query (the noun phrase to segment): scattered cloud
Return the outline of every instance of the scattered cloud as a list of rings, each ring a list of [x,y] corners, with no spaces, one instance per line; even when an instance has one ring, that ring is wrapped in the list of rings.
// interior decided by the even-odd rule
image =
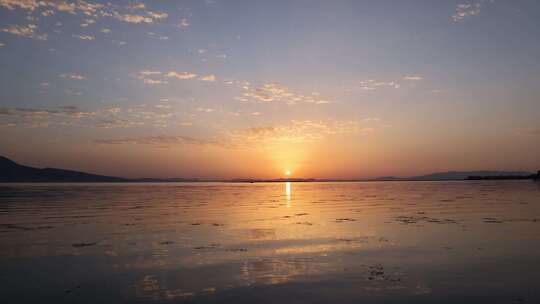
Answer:
[[[17,8],[25,10],[29,10],[32,11],[36,9],[40,6],[41,6],[40,2],[36,0],[0,0],[0,6],[2,6],[10,10],[13,10]]]
[[[111,33],[111,29],[107,28],[103,28],[99,31],[102,33],[108,34]]]
[[[491,3],[494,1],[492,0],[478,0],[476,1],[472,1],[465,3],[458,4],[455,10],[455,12],[451,17],[454,22],[458,22],[471,17],[476,16],[480,14],[481,10],[485,3]]]
[[[34,24],[29,24],[27,25],[10,25],[2,29],[3,32],[6,32],[11,34],[29,38],[40,40],[47,40],[48,35],[46,34],[37,34],[36,32],[37,26]]]
[[[141,2],[137,2],[132,4],[131,4],[126,7],[129,9],[134,10],[141,9],[145,9],[146,7],[147,6],[143,3]]]
[[[319,93],[313,92],[310,94],[299,94],[293,91],[289,88],[276,82],[270,82],[258,87],[253,87],[248,83],[241,84],[241,88],[243,89],[243,97],[240,97],[240,100],[247,100],[251,99],[260,102],[283,102],[289,105],[292,105],[300,103],[306,103],[323,104],[330,103],[330,101],[320,97]]]
[[[255,143],[262,144],[273,144],[285,142],[292,143],[313,142],[331,136],[371,131],[371,128],[362,128],[357,121],[347,121],[327,120],[323,121],[301,120],[293,120],[287,123],[269,126],[251,127],[243,130],[231,132],[228,135],[230,139],[237,144],[247,143],[251,145]]]
[[[125,7],[121,7],[111,2],[107,2],[101,3],[82,0],[78,0],[70,3],[65,0],[0,0],[0,6],[4,7],[10,10],[19,9],[32,12],[38,9],[43,8],[40,14],[45,17],[53,15],[57,12],[62,12],[74,15],[81,14],[87,17],[92,17],[93,19],[86,19],[82,26],[84,27],[95,22],[96,18],[113,18],[122,22],[151,24],[156,20],[166,19],[169,13],[163,12],[146,11],[146,5],[141,2],[134,3]],[[94,20],[89,23],[88,20]],[[133,12],[137,9],[137,13]]]
[[[115,12],[114,17],[116,19],[124,22],[137,24],[142,23],[150,24],[154,22],[152,18],[141,15],[131,14],[121,14],[117,12]]]
[[[401,78],[401,80],[391,80],[393,81],[386,80],[384,81],[372,79],[365,80],[355,81],[348,85],[344,85],[343,88],[347,91],[354,89],[359,89],[367,91],[372,91],[382,89],[398,89],[406,82],[419,81],[425,79],[421,76],[417,75],[406,75]]]

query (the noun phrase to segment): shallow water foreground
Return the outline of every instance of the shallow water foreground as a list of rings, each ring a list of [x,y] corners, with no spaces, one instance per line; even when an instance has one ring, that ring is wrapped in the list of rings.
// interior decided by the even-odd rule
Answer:
[[[0,293],[5,303],[357,303],[540,303],[540,184],[529,181],[458,182],[276,183],[246,184],[68,184],[0,185]]]

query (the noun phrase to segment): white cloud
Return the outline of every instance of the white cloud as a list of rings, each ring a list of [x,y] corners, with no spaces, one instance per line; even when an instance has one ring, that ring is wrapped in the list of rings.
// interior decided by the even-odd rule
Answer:
[[[183,29],[187,28],[187,26],[188,28],[190,24],[188,20],[189,19],[183,18],[182,18],[179,23],[178,26],[179,27]]]
[[[423,77],[416,75],[409,75],[411,76],[407,76],[403,77],[404,80],[408,80],[415,81],[422,80],[423,78]]]
[[[66,79],[79,80],[84,80],[85,78],[85,77],[79,74],[73,73],[64,73],[59,76]]]
[[[75,35],[74,33],[73,37],[76,38],[80,39],[81,40],[91,41],[95,40],[95,37],[91,35]]]

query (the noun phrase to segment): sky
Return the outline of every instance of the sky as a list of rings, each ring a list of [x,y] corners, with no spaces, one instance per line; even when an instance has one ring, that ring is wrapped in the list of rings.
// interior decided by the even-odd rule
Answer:
[[[535,171],[540,169],[540,2],[536,0],[301,1],[171,0],[125,1],[0,0],[0,154],[26,165],[63,168],[123,177],[278,178],[290,169],[292,177],[333,178],[365,178],[394,175],[405,176],[452,170],[516,170]]]

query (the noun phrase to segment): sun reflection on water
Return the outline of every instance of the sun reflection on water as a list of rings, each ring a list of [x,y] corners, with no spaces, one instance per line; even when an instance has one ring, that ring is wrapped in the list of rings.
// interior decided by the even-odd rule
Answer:
[[[286,182],[285,185],[285,192],[287,203],[287,204],[288,209],[291,205],[291,182]]]

